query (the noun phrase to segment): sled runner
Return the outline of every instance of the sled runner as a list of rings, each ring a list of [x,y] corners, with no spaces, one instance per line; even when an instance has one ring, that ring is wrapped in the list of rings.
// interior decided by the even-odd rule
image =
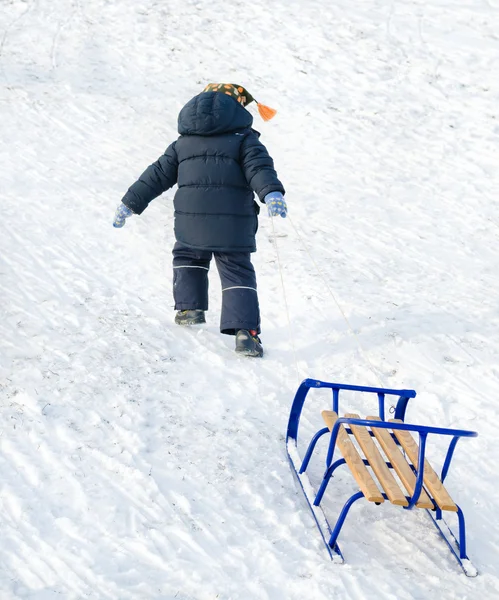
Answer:
[[[422,508],[426,510],[454,556],[467,576],[477,576],[477,571],[469,561],[466,551],[465,519],[462,511],[450,496],[443,483],[447,475],[456,445],[461,437],[477,437],[477,432],[404,423],[405,413],[409,400],[417,395],[414,390],[399,390],[349,385],[306,379],[299,386],[292,405],[288,425],[286,443],[289,458],[333,562],[344,562],[337,540],[350,508],[361,497],[379,506],[386,500],[405,509]],[[298,451],[298,429],[303,406],[310,388],[328,388],[332,390],[332,410],[322,410],[322,417],[326,426],[313,435],[302,460]],[[343,464],[347,465],[360,489],[348,499],[340,511],[335,524],[331,527],[320,505],[335,470]],[[338,418],[340,389],[377,395],[378,415],[361,418],[356,414],[348,413]],[[425,457],[427,437],[432,435],[451,436],[440,478]],[[326,435],[328,442],[325,470],[318,491],[314,490],[306,472],[319,440]],[[456,513],[459,536],[455,537],[443,517],[443,512]],[[385,419],[385,401],[388,397],[398,397],[395,404],[393,418]],[[412,434],[417,434],[417,443]]]

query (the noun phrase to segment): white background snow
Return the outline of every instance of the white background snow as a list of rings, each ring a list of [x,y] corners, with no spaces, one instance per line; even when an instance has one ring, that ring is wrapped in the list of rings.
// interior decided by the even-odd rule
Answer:
[[[491,599],[499,597],[498,391],[499,385],[499,154],[499,2],[495,0],[290,0],[279,2],[224,0],[1,0],[0,5],[0,524],[0,598],[160,600]],[[266,356],[262,360],[240,359],[233,351],[233,338],[219,334],[220,285],[215,269],[211,274],[211,305],[206,326],[187,330],[174,325],[171,286],[172,190],[156,200],[140,218],[132,217],[121,231],[111,227],[114,212],[128,186],[176,137],[176,117],[183,104],[214,80],[244,84],[257,99],[278,109],[277,118],[265,124],[249,106],[287,191],[290,219],[271,219],[262,211],[255,264],[257,270]],[[406,416],[410,422],[478,430],[479,438],[460,441],[446,485],[467,516],[469,556],[481,574],[472,580],[463,575],[425,513],[357,502],[339,538],[347,564],[332,565],[287,462],[284,440],[289,409],[297,385],[306,377],[349,383],[417,389]],[[331,519],[355,486],[345,474],[342,487],[332,486],[325,505]],[[344,408],[369,415],[375,408],[354,395]],[[443,444],[431,439],[428,453],[437,468],[441,464]],[[303,419],[312,426],[327,398]]]

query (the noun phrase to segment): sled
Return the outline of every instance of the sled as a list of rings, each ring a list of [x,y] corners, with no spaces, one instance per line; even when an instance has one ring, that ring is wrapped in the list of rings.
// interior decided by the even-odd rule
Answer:
[[[350,385],[306,379],[300,385],[295,395],[289,418],[286,441],[288,456],[330,556],[334,563],[344,563],[344,558],[337,541],[351,506],[362,497],[378,506],[387,501],[406,510],[417,508],[425,509],[452,553],[466,575],[472,577],[479,574],[467,556],[465,519],[462,510],[453,500],[443,484],[448,473],[457,442],[463,437],[477,437],[477,432],[404,423],[408,401],[416,396],[415,390],[400,390]],[[298,432],[303,406],[310,389],[327,388],[332,390],[331,409],[321,411],[325,426],[313,435],[302,460],[298,450]],[[336,469],[345,464],[347,465],[359,488],[345,503],[338,516],[335,524],[331,527],[321,506],[321,502]],[[339,418],[340,390],[370,394],[377,398],[378,414],[364,418],[350,412]],[[321,436],[328,436],[326,467],[317,491],[312,486],[306,471]],[[451,437],[440,476],[433,470],[425,455],[427,438],[434,435]],[[456,513],[459,531],[456,537],[443,517],[443,513]],[[392,397],[393,418],[385,419],[385,401]],[[417,434],[418,443],[412,434]]]

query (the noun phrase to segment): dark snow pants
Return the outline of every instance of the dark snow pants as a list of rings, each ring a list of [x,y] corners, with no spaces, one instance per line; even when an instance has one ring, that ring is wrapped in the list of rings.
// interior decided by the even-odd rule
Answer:
[[[260,317],[255,272],[251,260],[249,252],[241,252],[225,253],[191,249],[176,241],[173,251],[173,292],[176,310],[208,309],[208,273],[212,257],[214,257],[222,285],[222,304],[220,328],[222,333],[233,335],[240,329],[256,330],[260,334]]]

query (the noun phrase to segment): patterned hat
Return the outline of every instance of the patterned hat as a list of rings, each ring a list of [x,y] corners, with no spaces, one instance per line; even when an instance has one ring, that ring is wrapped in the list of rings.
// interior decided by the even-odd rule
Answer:
[[[259,113],[264,120],[267,121],[273,118],[277,111],[256,101],[254,97],[242,86],[235,84],[213,83],[209,83],[202,92],[217,92],[224,93],[232,97],[244,107],[254,101],[257,103]]]

